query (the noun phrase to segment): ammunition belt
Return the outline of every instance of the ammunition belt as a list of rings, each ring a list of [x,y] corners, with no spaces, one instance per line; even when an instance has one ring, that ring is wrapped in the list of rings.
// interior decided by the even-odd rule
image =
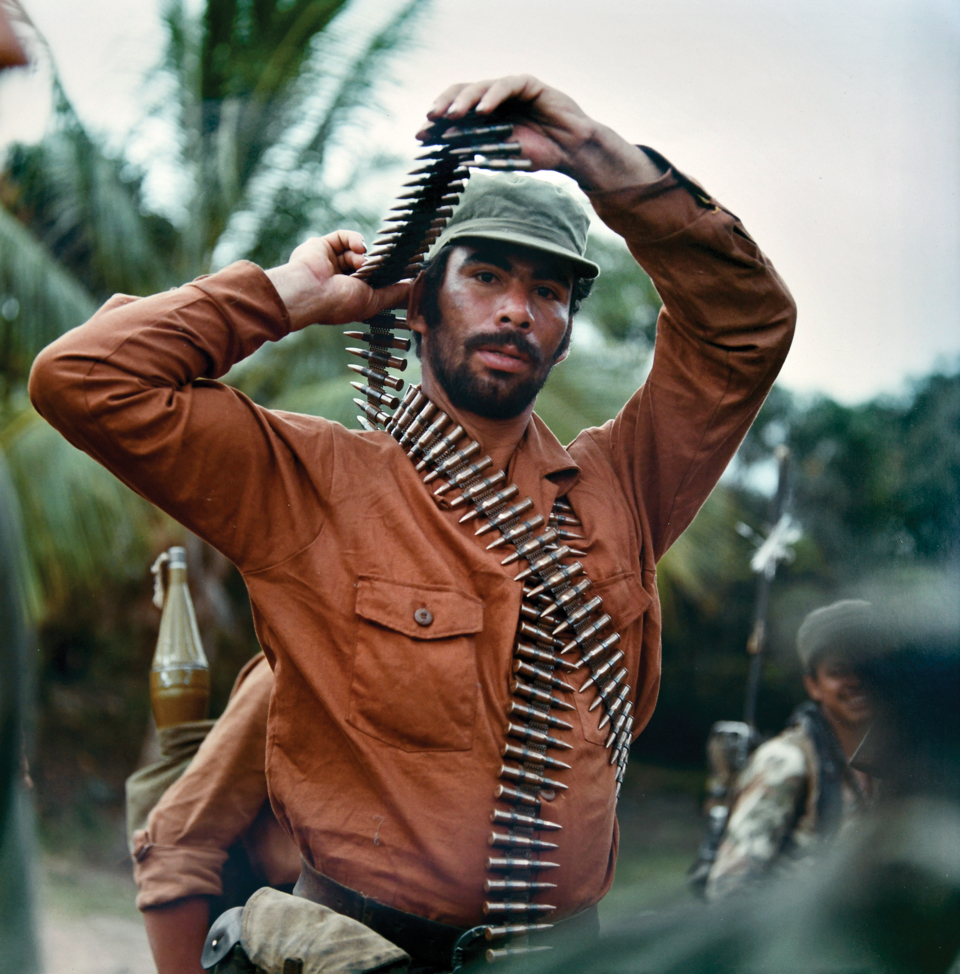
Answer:
[[[521,148],[518,143],[498,141],[512,132],[513,125],[502,116],[478,116],[472,113],[455,123],[440,121],[430,127],[421,141],[427,150],[416,158],[419,165],[411,171],[398,200],[380,230],[363,266],[356,274],[376,289],[417,274],[423,266],[422,261],[430,247],[441,234],[463,189],[471,167],[500,171],[530,170],[531,162],[520,157]]]
[[[404,382],[387,369],[403,370],[407,364],[390,350],[409,350],[410,340],[393,333],[408,326],[403,318],[384,312],[364,322],[370,331],[345,333],[370,345],[370,349],[348,349],[366,363],[349,367],[368,381],[350,383],[365,397],[353,399],[363,412],[357,418],[364,430],[385,430],[406,450],[426,483],[443,480],[434,492],[437,498],[458,489],[449,506],[466,509],[460,523],[477,522],[476,536],[496,535],[485,547],[510,552],[501,563],[527,562],[515,578],[524,585],[514,649],[506,732],[493,809],[483,911],[489,922],[469,933],[493,943],[486,956],[492,961],[546,948],[529,944],[529,935],[553,926],[546,920],[556,907],[539,899],[557,884],[548,880],[560,865],[547,858],[559,845],[544,836],[556,837],[562,826],[541,816],[543,803],[569,787],[562,779],[570,767],[560,756],[574,747],[566,738],[574,727],[561,715],[576,709],[571,694],[593,690],[590,712],[601,707],[600,728],[610,726],[605,744],[614,765],[617,797],[626,771],[633,724],[633,695],[611,616],[603,611],[601,597],[589,594],[592,584],[578,558],[585,553],[567,544],[586,540],[573,530],[582,526],[569,500],[558,497],[545,524],[530,497],[525,498],[465,431],[413,385],[399,398]],[[507,136],[513,127],[506,122],[477,126],[477,118],[462,120],[456,128],[440,122],[429,131],[425,166],[414,172],[410,188],[358,275],[377,288],[420,272],[428,247],[438,238],[462,190],[469,166],[500,169],[530,168],[516,143],[489,142]],[[583,669],[588,675],[577,689],[566,678]]]
[[[438,498],[458,489],[449,506],[467,508],[460,523],[478,522],[477,537],[496,535],[485,547],[510,551],[501,563],[528,563],[514,578],[524,584],[515,644],[506,732],[491,818],[494,827],[488,841],[494,852],[488,859],[483,912],[489,919],[482,932],[488,941],[507,940],[487,951],[488,961],[514,956],[520,951],[545,949],[515,942],[551,926],[546,920],[555,907],[539,898],[557,885],[548,879],[560,865],[549,858],[561,826],[541,816],[543,803],[569,787],[562,779],[570,766],[560,756],[574,747],[566,737],[574,728],[564,717],[576,707],[570,700],[573,693],[592,691],[591,711],[602,707],[599,728],[609,726],[606,746],[616,770],[617,796],[626,770],[633,723],[633,696],[611,616],[603,611],[601,596],[590,596],[591,583],[578,559],[585,553],[567,545],[585,540],[571,529],[582,526],[569,500],[558,497],[547,520],[533,511],[533,499],[519,497],[519,489],[500,471],[489,472],[493,462],[473,439],[415,386],[410,386],[391,417],[379,409],[366,412],[366,427],[383,429],[404,448],[427,484],[443,479],[433,492]],[[569,674],[588,671],[579,689],[568,683]]]

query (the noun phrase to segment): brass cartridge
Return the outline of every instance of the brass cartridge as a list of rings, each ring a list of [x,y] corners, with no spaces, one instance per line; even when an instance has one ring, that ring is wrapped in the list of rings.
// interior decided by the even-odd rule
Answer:
[[[575,705],[554,696],[549,692],[526,684],[516,678],[511,683],[511,692],[517,695],[551,708],[575,711]]]
[[[530,838],[525,836],[508,833],[500,833],[493,831],[488,838],[488,844],[492,846],[507,847],[548,851],[558,848],[558,844],[552,842]]]
[[[502,504],[516,496],[520,489],[514,484],[509,484],[508,486],[486,498],[475,503],[474,509],[460,518],[460,523],[465,523],[479,516],[485,516],[494,511]],[[525,504],[524,510],[533,505],[532,499],[528,498],[512,507]],[[476,534],[484,533],[479,528]],[[484,530],[489,530],[489,525]]]
[[[624,654],[622,650],[618,650],[615,654],[602,663],[582,685],[579,692],[583,692],[607,674],[618,662],[624,658]]]
[[[571,766],[559,760],[526,747],[517,746],[506,742],[501,749],[501,756],[510,757],[516,760],[535,764],[539,764],[560,770],[568,770]]]
[[[571,651],[578,646],[582,648],[587,642],[601,631],[612,622],[612,618],[609,614],[605,613],[601,617],[578,633],[575,636],[563,649],[561,653],[566,653]]]
[[[502,764],[498,775],[503,778],[507,778],[522,784],[532,785],[542,788],[555,788],[561,790],[567,790],[568,786],[533,772],[522,767],[516,767]]]
[[[487,524],[476,530],[475,534],[479,536],[491,530],[496,529],[512,520],[533,507],[534,502],[531,498],[527,497],[490,516]],[[509,496],[513,496],[518,491],[514,490]],[[501,494],[507,493],[505,489]]]
[[[515,714],[526,718],[529,720],[559,729],[569,730],[573,729],[572,725],[565,721],[551,714],[543,712],[532,707],[527,706],[516,701],[511,701],[508,705],[508,714]]]
[[[554,822],[516,812],[494,809],[491,814],[491,822],[515,826],[530,828],[534,830],[561,830],[562,826]]]
[[[508,722],[507,734],[519,740],[528,741],[557,749],[572,749],[573,745],[567,742],[557,739],[545,732],[528,727]]]

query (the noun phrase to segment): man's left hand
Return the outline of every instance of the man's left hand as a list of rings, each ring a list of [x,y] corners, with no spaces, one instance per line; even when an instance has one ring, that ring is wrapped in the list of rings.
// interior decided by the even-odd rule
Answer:
[[[498,79],[450,86],[436,100],[428,113],[430,124],[445,118],[454,123],[472,110],[483,116],[495,111],[506,102],[511,102],[511,118],[519,104],[521,117],[514,122],[513,138],[521,145],[524,157],[530,160],[536,169],[549,169],[570,175],[587,191],[618,189],[654,181],[661,175],[660,170],[643,151],[627,142],[611,129],[590,119],[570,97],[529,75],[516,75]]]

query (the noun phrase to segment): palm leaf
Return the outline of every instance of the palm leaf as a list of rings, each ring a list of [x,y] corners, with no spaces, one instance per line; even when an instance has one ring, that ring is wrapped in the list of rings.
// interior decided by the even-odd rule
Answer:
[[[330,185],[323,175],[327,151],[349,125],[356,124],[358,110],[371,102],[371,90],[382,81],[388,59],[409,44],[415,24],[430,0],[408,0],[386,24],[358,45],[355,25],[334,26],[314,39],[314,49],[297,82],[289,91],[280,124],[284,131],[245,186],[243,204],[235,210],[218,244],[216,259],[218,266],[239,255],[267,265],[281,258],[276,242],[298,241],[309,226],[331,226],[348,222],[373,228],[370,216],[332,205]],[[350,152],[359,158],[351,164],[349,185],[339,187],[338,197],[349,198],[351,188],[365,175],[380,172],[395,159]]]
[[[85,321],[95,310],[94,299],[72,274],[63,267],[40,242],[5,209],[0,208],[0,334],[3,352],[0,367],[5,381],[23,379],[32,360],[40,350],[61,334]]]
[[[29,578],[35,589],[41,591],[48,609],[75,596],[78,589],[96,590],[108,579],[125,579],[142,573],[142,566],[149,557],[149,539],[162,522],[162,516],[152,506],[124,486],[94,460],[72,446],[27,406],[0,431],[0,445],[6,457],[22,512],[23,528],[30,556]]]

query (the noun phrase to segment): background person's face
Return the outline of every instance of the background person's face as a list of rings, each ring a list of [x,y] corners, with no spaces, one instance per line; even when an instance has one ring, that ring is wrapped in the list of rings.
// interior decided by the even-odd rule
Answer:
[[[849,727],[858,727],[867,723],[872,717],[872,704],[861,679],[847,661],[828,658],[816,664],[814,676],[806,675],[804,681],[808,695],[839,723]]]
[[[438,301],[440,324],[424,332],[423,365],[440,384],[454,406],[496,420],[514,418],[531,405],[555,364],[569,325],[572,276],[566,264],[530,249],[499,245],[478,247],[469,245],[457,247],[450,257]]]

